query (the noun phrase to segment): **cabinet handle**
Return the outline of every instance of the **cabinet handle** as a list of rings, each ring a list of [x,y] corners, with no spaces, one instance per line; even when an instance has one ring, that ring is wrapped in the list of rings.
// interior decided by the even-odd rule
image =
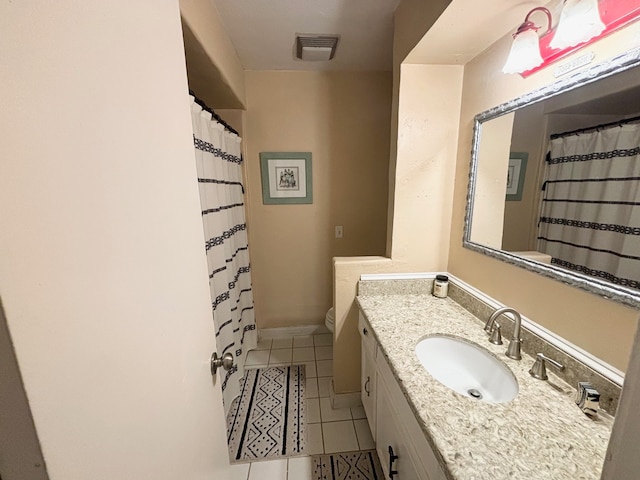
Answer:
[[[363,331],[363,335],[367,335],[368,333],[368,331],[366,327],[364,327],[362,331]]]
[[[390,444],[388,448],[389,456],[389,470],[388,474],[390,479],[393,480],[393,477],[398,474],[397,470],[393,470],[393,464],[398,458],[398,456],[394,454],[393,448]]]
[[[370,376],[367,376],[367,379],[364,386],[365,391],[368,398],[370,395],[370,391],[368,385],[369,387],[370,381]]]

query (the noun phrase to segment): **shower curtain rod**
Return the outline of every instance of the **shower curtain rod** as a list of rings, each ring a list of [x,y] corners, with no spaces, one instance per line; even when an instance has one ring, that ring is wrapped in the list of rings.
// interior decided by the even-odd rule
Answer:
[[[626,124],[635,122],[640,121],[640,116],[636,116],[630,118],[612,122],[584,128],[578,129],[571,131],[560,133],[550,135],[550,139],[554,139],[561,138],[566,136],[575,135],[586,132],[594,130],[599,130],[605,128],[616,126],[621,126]]]
[[[189,94],[194,97],[196,103],[206,111],[211,114],[213,118],[221,124],[224,128],[230,132],[240,136],[240,134],[226,122],[212,109],[205,104],[205,102],[198,98],[192,90],[189,90]]]

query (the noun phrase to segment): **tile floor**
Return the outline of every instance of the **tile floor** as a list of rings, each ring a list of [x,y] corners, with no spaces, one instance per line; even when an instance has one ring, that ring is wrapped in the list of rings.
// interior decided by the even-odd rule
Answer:
[[[362,407],[339,409],[331,409],[329,394],[333,363],[332,333],[261,340],[256,348],[248,353],[245,368],[261,368],[269,366],[297,364],[305,364],[308,440],[307,451],[309,455],[374,449],[374,442]],[[311,478],[311,456],[290,458],[231,465],[232,480],[307,480]]]

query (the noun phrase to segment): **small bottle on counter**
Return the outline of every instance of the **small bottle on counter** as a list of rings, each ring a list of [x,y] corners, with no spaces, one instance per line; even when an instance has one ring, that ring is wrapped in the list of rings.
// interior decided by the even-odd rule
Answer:
[[[448,287],[449,285],[448,280],[448,276],[444,275],[436,275],[433,285],[433,290],[432,292],[433,296],[440,298],[446,298],[448,293]]]

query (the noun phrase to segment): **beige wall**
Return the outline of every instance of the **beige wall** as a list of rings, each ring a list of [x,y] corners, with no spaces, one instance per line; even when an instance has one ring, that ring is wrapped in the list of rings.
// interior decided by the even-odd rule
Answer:
[[[0,293],[8,327],[50,480],[216,478],[217,461],[228,466],[220,391],[215,389],[206,363],[215,347],[202,230],[178,1],[62,0],[54,2],[0,2],[1,97],[0,252]],[[38,478],[34,457],[25,452],[25,457],[0,457],[3,480]],[[15,435],[1,426],[3,438]],[[0,409],[9,407],[3,396]],[[12,461],[17,469],[4,469]]]
[[[334,337],[334,391],[339,394],[359,391],[360,350],[357,328],[358,314],[354,302],[360,273],[435,271],[446,269],[452,202],[454,164],[450,159],[455,155],[463,71],[462,67],[446,66],[402,65],[403,60],[451,1],[425,2],[413,0],[403,0],[395,13],[394,24],[393,93],[389,166],[389,196],[387,218],[386,258],[363,258],[360,267],[358,258],[340,258],[335,260],[334,275],[334,298],[336,330]]]
[[[360,391],[360,337],[358,329],[358,320],[359,310],[355,300],[360,275],[365,274],[387,273],[395,271],[393,263],[389,258],[381,257],[337,257],[333,259],[335,284],[334,289],[334,303],[336,315],[335,324],[333,356],[334,363],[333,380],[334,392],[340,394],[356,392]]]
[[[394,13],[394,66],[400,67],[400,65],[425,35],[438,18],[452,2],[452,0],[438,0],[426,2],[422,0],[402,0]]]
[[[402,0],[394,14],[393,67],[392,65],[393,81],[391,128],[389,163],[389,193],[387,217],[386,257],[391,257],[393,224],[394,213],[396,165],[398,137],[398,112],[399,102],[401,66],[406,57],[451,2],[451,0],[442,0],[426,2],[419,0]]]
[[[386,229],[387,178],[391,98],[391,74],[384,72],[331,72],[247,71],[246,78],[248,106],[244,138],[247,174],[249,231],[256,316],[259,329],[324,323],[326,311],[332,304],[332,257],[359,254],[384,254]],[[263,205],[259,152],[307,151],[312,153],[313,205]],[[341,239],[334,239],[335,225],[343,226],[345,236]]]
[[[334,347],[334,388],[337,394],[359,391],[359,339],[357,329],[357,309],[354,302],[359,273],[439,271],[446,270],[452,204],[454,163],[450,160],[455,157],[463,68],[456,66],[439,66],[403,65],[398,100],[398,119],[397,164],[392,182],[395,186],[393,198],[394,206],[391,260],[365,258],[359,268],[357,259],[335,259],[335,287],[336,329]]]
[[[463,68],[458,66],[422,65],[403,65],[401,69],[399,100],[397,153],[394,183],[395,187],[391,257],[396,265],[409,271],[441,270],[446,268],[449,244],[449,229],[452,205],[454,163],[450,159],[455,156],[458,134],[456,123],[459,115]]]
[[[625,371],[638,316],[638,311],[603,299],[599,297],[462,248],[461,243],[465,205],[473,115],[477,113],[516,97],[553,81],[552,67],[524,79],[516,75],[504,75],[499,71],[508,51],[511,36],[506,36],[491,48],[466,65],[460,131],[460,139],[456,172],[456,183],[449,263],[449,271],[488,294],[505,303],[516,308],[528,317],[621,370]],[[624,51],[638,35],[640,24],[634,24],[629,28],[605,38],[590,47],[596,54],[596,62],[602,61]]]
[[[245,114],[244,110],[238,110],[220,109],[216,108],[215,111],[226,123],[234,129],[242,136],[243,136]]]
[[[246,104],[244,77],[244,70],[220,17],[213,0],[179,0],[183,29],[183,37],[188,75],[189,88],[211,108],[221,108],[225,109],[244,108]]]

